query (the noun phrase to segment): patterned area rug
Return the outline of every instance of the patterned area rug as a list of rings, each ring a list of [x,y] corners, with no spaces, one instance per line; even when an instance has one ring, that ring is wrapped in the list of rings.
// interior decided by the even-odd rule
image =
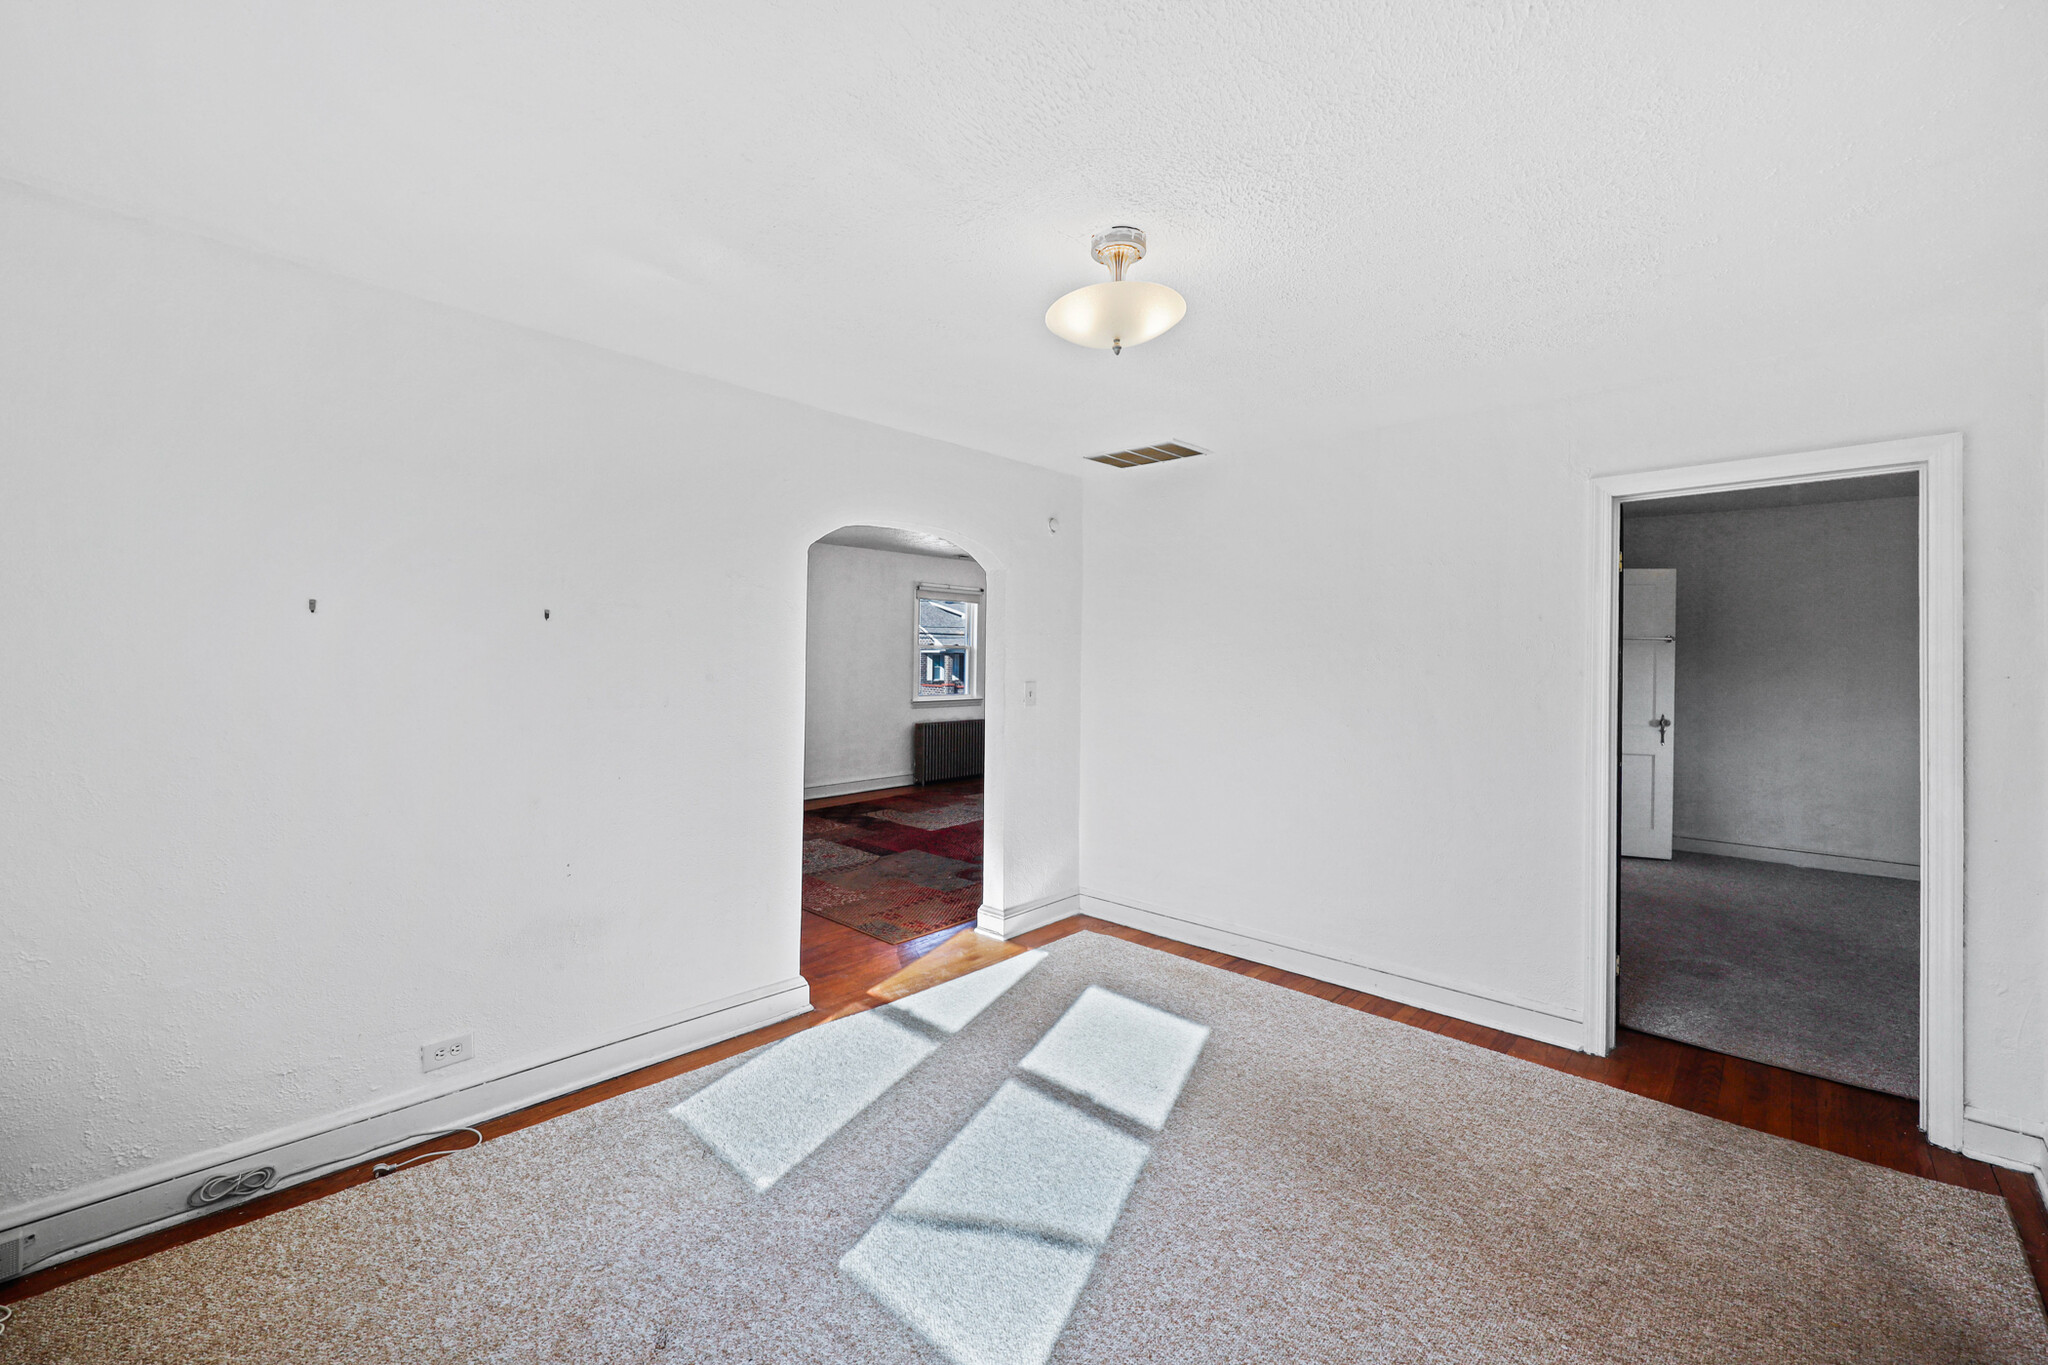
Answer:
[[[982,888],[982,792],[977,782],[955,784],[880,800],[826,808],[804,816],[802,908],[889,943],[898,943],[972,920],[980,907]]]

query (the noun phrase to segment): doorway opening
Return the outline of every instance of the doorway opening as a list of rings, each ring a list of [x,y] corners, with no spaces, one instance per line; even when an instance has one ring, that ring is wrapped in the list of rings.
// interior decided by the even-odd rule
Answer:
[[[1621,1027],[1909,1099],[1919,1096],[1918,476],[1909,472],[1640,499],[1622,504],[1619,666],[1618,1022]]]
[[[1587,1051],[1608,1052],[1624,1027],[1877,1091],[1917,1097],[1930,1143],[1962,1146],[1962,898],[1960,437],[1939,436],[1596,480],[1596,759],[1595,902],[1591,908]]]
[[[905,964],[974,926],[983,901],[983,790],[987,649],[992,623],[987,608],[987,574],[970,554],[948,540],[927,533],[880,526],[844,526],[808,548],[804,792],[801,897],[805,964]]]

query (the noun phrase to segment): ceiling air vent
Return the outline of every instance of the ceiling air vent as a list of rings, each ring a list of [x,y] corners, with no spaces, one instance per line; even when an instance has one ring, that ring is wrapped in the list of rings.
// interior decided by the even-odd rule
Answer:
[[[1120,468],[1125,468],[1188,458],[1207,453],[1202,449],[1177,440],[1086,457],[1093,461]]]

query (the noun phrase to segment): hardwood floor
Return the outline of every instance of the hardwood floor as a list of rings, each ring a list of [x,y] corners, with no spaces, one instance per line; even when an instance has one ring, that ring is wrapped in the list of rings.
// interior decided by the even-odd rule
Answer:
[[[868,1008],[1015,953],[1083,931],[1103,933],[1219,967],[1736,1124],[1931,1179],[2004,1197],[2040,1288],[2048,1295],[2048,1212],[2031,1177],[1928,1146],[1918,1129],[1916,1108],[1911,1102],[1625,1030],[1611,1056],[1595,1058],[1092,918],[1076,917],[999,944],[962,925],[900,944],[887,944],[813,915],[803,915],[802,971],[812,985],[813,1012],[488,1122],[480,1128],[490,1139],[637,1088],[667,1079],[823,1022]],[[13,1301],[369,1180],[371,1161],[316,1180],[23,1278],[0,1291],[0,1302]],[[452,1144],[422,1143],[399,1154],[399,1158],[468,1142],[465,1137]]]

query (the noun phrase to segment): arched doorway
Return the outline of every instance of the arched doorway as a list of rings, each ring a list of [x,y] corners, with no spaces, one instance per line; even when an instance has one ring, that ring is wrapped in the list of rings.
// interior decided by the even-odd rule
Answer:
[[[938,535],[890,527],[855,525],[833,531],[810,545],[807,578],[802,932],[807,976],[820,960],[907,962],[972,927],[983,902],[983,785],[990,630],[986,572],[970,553]]]

